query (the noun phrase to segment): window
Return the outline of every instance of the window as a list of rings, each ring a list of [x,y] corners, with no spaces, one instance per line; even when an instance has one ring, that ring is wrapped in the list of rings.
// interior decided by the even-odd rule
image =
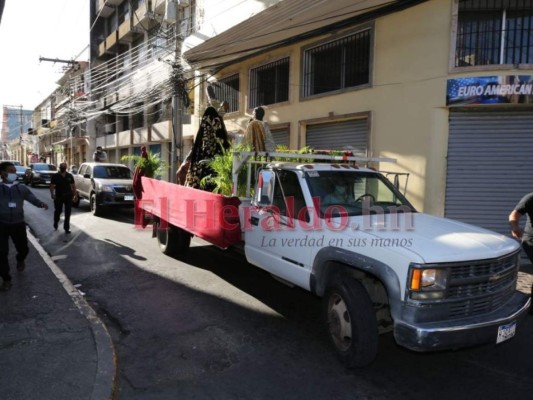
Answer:
[[[95,166],[94,171],[94,178],[111,179],[131,179],[131,171],[127,167],[115,166]]]
[[[289,87],[289,57],[255,68],[250,71],[250,85],[249,108],[288,101]]]
[[[239,107],[239,74],[235,74],[228,77],[221,79],[216,83],[213,86],[215,93],[216,99],[228,102],[229,106],[228,112],[238,111]]]
[[[298,177],[294,172],[290,171],[281,170],[277,172],[277,183],[275,184],[273,196],[273,205],[279,209],[281,215],[294,219],[304,220],[308,221],[309,216],[307,211],[304,197]]]
[[[459,2],[455,57],[454,67],[505,64],[533,64],[533,2],[529,0],[460,0]]]
[[[371,34],[371,30],[367,29],[352,35],[305,50],[303,56],[303,75],[302,96],[306,97],[323,93],[370,84]]]

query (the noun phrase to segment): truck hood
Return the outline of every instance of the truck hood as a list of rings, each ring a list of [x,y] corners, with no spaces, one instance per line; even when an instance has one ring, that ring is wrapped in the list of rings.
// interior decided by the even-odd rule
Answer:
[[[107,179],[95,178],[94,180],[98,182],[99,184],[104,185],[129,186],[132,187],[132,180],[130,179]]]
[[[468,224],[445,218],[420,213],[410,214],[389,214],[377,216],[356,217],[357,229],[369,235],[368,239],[373,246],[391,250],[391,246],[396,251],[406,252],[417,255],[422,263],[451,262],[496,258],[520,249],[519,243],[515,240],[501,234]]]

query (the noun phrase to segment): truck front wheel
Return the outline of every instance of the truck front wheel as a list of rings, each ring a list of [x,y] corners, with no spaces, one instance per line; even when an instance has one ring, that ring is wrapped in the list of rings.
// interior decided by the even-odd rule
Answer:
[[[190,246],[191,234],[180,228],[170,225],[166,228],[161,228],[161,222],[158,220],[156,230],[157,230],[156,234],[159,247],[163,254],[171,256],[175,256],[184,257],[186,254]]]
[[[102,212],[102,206],[99,205],[97,201],[96,193],[92,193],[90,196],[90,207],[91,211],[94,216],[101,216]]]
[[[378,330],[377,323],[371,300],[363,285],[354,279],[344,275],[337,275],[329,285],[323,299],[323,314],[327,327],[329,337],[342,363],[349,368],[363,367],[371,363],[376,358],[378,347]]]

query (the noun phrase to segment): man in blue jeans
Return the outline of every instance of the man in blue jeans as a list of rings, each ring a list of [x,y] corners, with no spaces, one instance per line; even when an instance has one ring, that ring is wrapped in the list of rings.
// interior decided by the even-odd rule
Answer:
[[[29,249],[23,208],[24,200],[28,201],[37,207],[41,208],[48,209],[48,205],[38,199],[30,190],[27,186],[17,184],[17,178],[16,169],[13,163],[9,162],[2,162],[0,165],[0,174],[1,178],[0,187],[0,275],[3,280],[0,291],[6,291],[10,289],[12,285],[8,259],[9,247],[9,237],[12,240],[16,250],[17,270],[21,273],[25,268],[25,259],[29,252]]]
[[[57,230],[61,214],[64,205],[65,213],[63,226],[66,234],[70,234],[70,220],[73,198],[76,194],[74,178],[67,170],[67,163],[61,163],[59,167],[59,172],[53,175],[52,174],[50,188],[51,196],[54,201],[54,205],[55,209],[54,214],[54,229]]]

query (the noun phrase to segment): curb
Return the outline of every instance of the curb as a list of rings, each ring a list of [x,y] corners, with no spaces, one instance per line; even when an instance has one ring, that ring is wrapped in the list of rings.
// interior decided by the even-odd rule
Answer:
[[[115,386],[117,379],[117,360],[112,340],[107,329],[95,312],[85,299],[51,258],[33,235],[28,231],[28,238],[39,254],[70,296],[82,315],[88,320],[96,346],[97,360],[97,369],[90,400],[102,400],[106,399],[111,400],[115,398]]]

